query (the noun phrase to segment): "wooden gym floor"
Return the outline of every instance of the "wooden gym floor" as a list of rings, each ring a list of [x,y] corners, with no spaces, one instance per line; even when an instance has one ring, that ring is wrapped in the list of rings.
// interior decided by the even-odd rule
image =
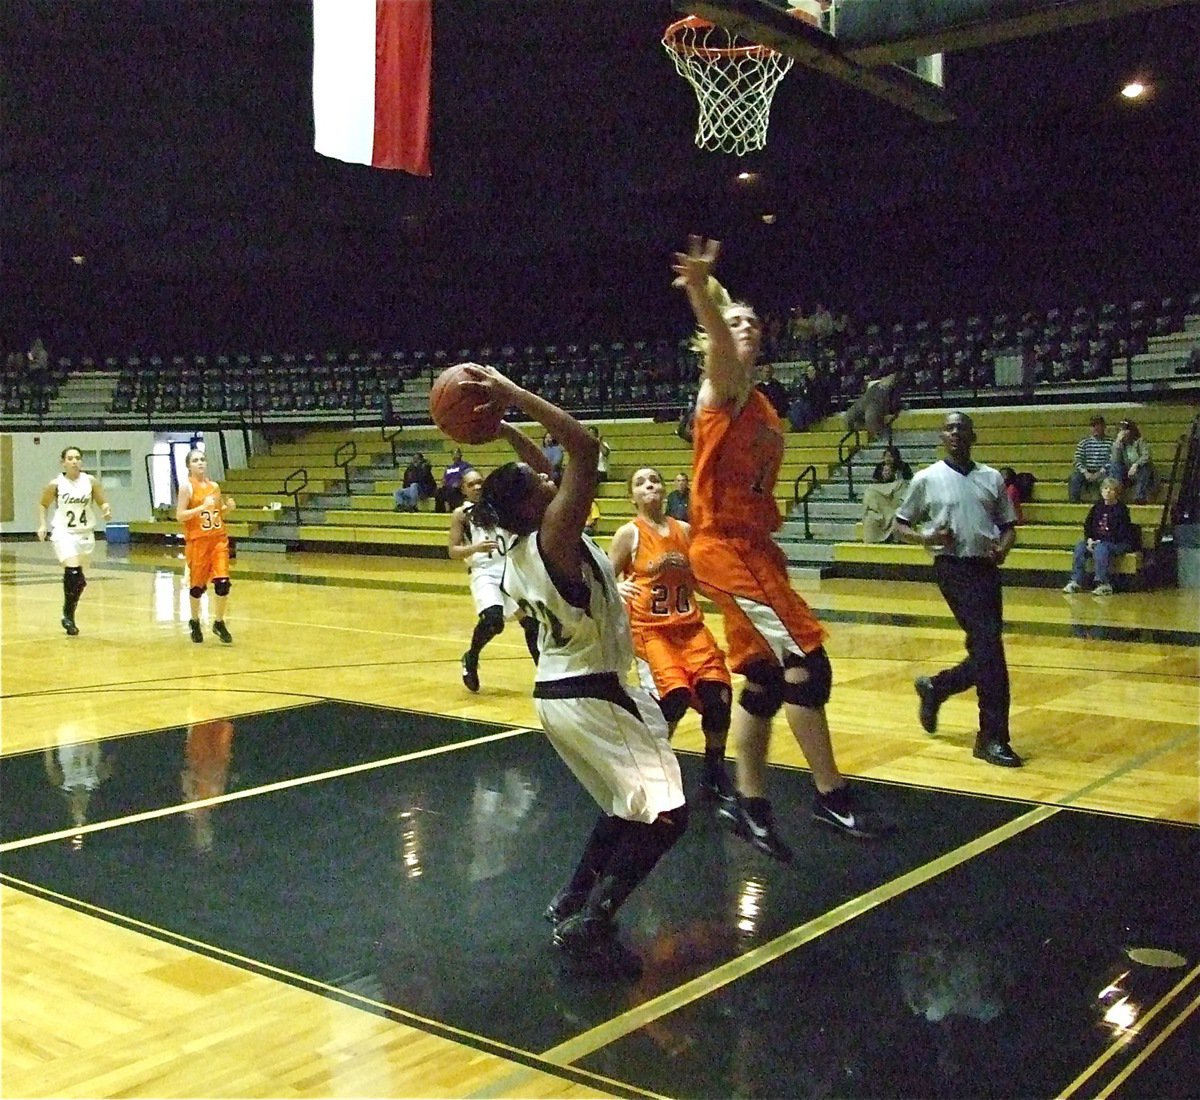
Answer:
[[[1006,642],[1013,683],[1013,742],[1028,766],[1011,772],[973,760],[974,696],[947,702],[936,738],[919,729],[912,678],[958,660],[962,639],[932,584],[830,580],[802,591],[828,624],[836,687],[829,710],[839,761],[869,802],[898,820],[894,837],[866,844],[822,832],[807,819],[811,785],[791,737],[776,732],[772,794],[797,862],[775,865],[724,832],[698,797],[689,833],[621,913],[626,936],[647,962],[636,986],[582,983],[562,973],[539,914],[575,856],[595,811],[536,730],[523,638],[511,627],[485,650],[478,696],[461,688],[458,664],[474,619],[461,567],[449,562],[318,555],[239,554],[228,618],[236,644],[190,644],[175,549],[98,547],[72,640],[60,630],[61,572],[47,546],[8,542],[0,552],[3,657],[0,862],[3,915],[3,1095],[7,1097],[1194,1096],[1200,1033],[1199,615],[1195,591],[1069,597],[1046,588],[1006,590]],[[701,731],[690,716],[675,738],[692,788]]]

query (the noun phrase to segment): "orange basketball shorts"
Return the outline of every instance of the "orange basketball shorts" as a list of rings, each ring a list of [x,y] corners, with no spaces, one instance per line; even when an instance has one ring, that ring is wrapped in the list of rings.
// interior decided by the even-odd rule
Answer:
[[[795,592],[788,577],[786,557],[774,542],[704,534],[693,536],[689,555],[699,590],[717,605],[724,619],[729,665],[738,674],[754,663],[767,659],[780,664],[787,653],[809,653],[822,645],[827,633],[805,601]]]
[[[188,567],[189,585],[193,587],[204,587],[213,579],[230,576],[228,537],[223,537],[194,539],[187,542],[185,548],[185,559]]]
[[[710,631],[702,621],[679,628],[640,631],[634,637],[635,655],[637,659],[639,678],[643,686],[661,699],[674,690],[685,689],[696,699],[695,686],[707,680],[730,685],[731,679],[724,655]]]

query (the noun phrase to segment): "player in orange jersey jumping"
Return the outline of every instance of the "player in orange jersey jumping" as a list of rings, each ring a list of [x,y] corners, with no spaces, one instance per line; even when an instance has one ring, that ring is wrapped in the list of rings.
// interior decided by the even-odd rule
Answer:
[[[811,770],[816,789],[813,819],[856,837],[874,837],[882,826],[858,806],[835,761],[825,709],[832,685],[832,670],[824,648],[825,630],[789,582],[786,557],[772,539],[782,520],[774,495],[784,451],[783,427],[777,413],[754,385],[762,334],[761,321],[748,305],[731,301],[712,275],[720,243],[692,235],[686,252],[675,253],[674,285],[684,288],[702,332],[703,370],[695,417],[690,515],[692,533],[690,559],[700,590],[717,604],[724,617],[730,667],[747,679],[732,719],[738,763],[736,815],[731,819],[738,833],[768,855],[787,862],[792,854],[777,832],[766,790],[767,762],[772,719],[781,707]]]
[[[219,485],[208,479],[206,459],[203,451],[193,448],[187,454],[188,482],[180,486],[177,499],[176,518],[183,525],[191,614],[189,625],[191,640],[197,644],[203,641],[200,619],[201,599],[210,580],[214,583],[213,632],[224,644],[234,641],[223,620],[230,588],[229,541],[224,519],[236,506],[234,499],[222,495]]]
[[[690,705],[700,712],[705,744],[701,788],[729,805],[736,802],[735,790],[723,764],[731,715],[731,679],[724,655],[705,623],[694,594],[695,582],[689,560],[689,525],[665,515],[665,488],[659,470],[648,467],[636,470],[630,478],[630,493],[638,515],[617,530],[608,552],[629,612],[637,668],[641,685],[657,699],[672,733]]]

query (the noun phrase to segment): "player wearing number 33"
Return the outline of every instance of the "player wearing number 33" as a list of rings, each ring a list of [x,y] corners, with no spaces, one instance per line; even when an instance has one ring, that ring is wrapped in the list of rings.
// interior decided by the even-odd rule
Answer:
[[[176,518],[183,525],[190,603],[189,631],[193,642],[202,643],[203,635],[200,623],[201,600],[211,580],[214,591],[212,630],[222,642],[230,644],[233,640],[223,620],[230,588],[229,543],[224,517],[237,506],[233,499],[222,495],[219,485],[208,479],[205,453],[193,448],[187,454],[188,482],[180,486],[177,499]]]
[[[83,558],[91,555],[95,546],[94,529],[95,511],[98,506],[105,519],[111,518],[111,510],[100,482],[91,475],[82,471],[82,452],[78,447],[68,446],[61,453],[62,471],[43,490],[39,500],[40,519],[36,537],[43,542],[47,536],[47,509],[53,505],[55,510],[50,527],[49,536],[57,557],[64,568],[63,586],[64,602],[61,624],[68,636],[77,636],[79,632],[74,620],[76,608],[82,593],[87,584],[82,567]]]

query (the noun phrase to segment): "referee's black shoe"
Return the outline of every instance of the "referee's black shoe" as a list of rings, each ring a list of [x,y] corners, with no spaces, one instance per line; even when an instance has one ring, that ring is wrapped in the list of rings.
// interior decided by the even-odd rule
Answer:
[[[973,752],[973,756],[986,762],[1000,767],[1017,768],[1023,766],[1024,761],[1011,747],[1007,742],[979,737],[976,742]]]
[[[940,704],[932,680],[928,677],[921,676],[914,681],[914,687],[919,697],[919,720],[922,727],[927,733],[932,734],[936,732]]]
[[[72,617],[63,617],[61,620],[61,625],[68,636],[77,636],[80,632]]]

